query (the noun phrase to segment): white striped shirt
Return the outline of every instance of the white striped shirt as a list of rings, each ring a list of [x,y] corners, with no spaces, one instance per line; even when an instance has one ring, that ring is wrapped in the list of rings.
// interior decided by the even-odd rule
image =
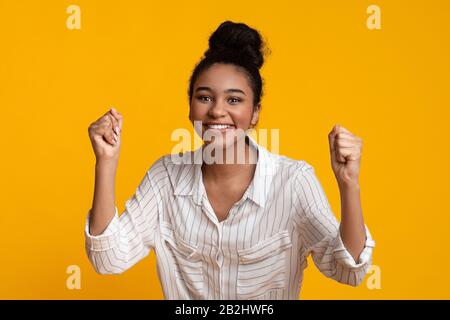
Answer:
[[[160,158],[149,168],[132,197],[126,201],[124,212],[119,216],[115,206],[115,215],[103,233],[96,236],[89,235],[89,211],[85,226],[86,250],[90,261],[99,274],[118,274],[124,272],[149,254],[151,249],[155,250],[158,276],[166,299],[298,299],[303,277],[303,272],[307,265],[307,257],[311,254],[315,265],[324,275],[342,283],[355,286],[361,283],[371,263],[374,244],[367,226],[365,246],[357,263],[346,249],[340,236],[339,226],[320,183],[315,175],[313,167],[303,160],[296,160],[269,152],[249,137],[250,145],[258,149],[258,155],[255,173],[252,181],[241,199],[233,205],[226,219],[219,222],[208,199],[203,182],[201,164],[194,162],[180,164],[175,162],[170,154]],[[196,150],[183,153],[195,158],[201,155],[201,147]]]

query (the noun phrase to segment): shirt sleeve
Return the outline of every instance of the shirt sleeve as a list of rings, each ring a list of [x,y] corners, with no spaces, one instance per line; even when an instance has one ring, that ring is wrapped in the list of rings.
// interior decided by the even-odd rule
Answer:
[[[358,286],[363,280],[372,262],[372,252],[375,245],[368,228],[365,225],[366,236],[365,245],[357,262],[354,259],[345,247],[340,234],[338,222],[330,207],[328,200],[318,179],[315,174],[313,167],[304,161],[302,166],[299,170],[296,176],[296,181],[294,191],[298,210],[295,218],[302,243],[302,254],[306,260],[310,253],[314,263],[322,274],[339,282],[353,286]]]
[[[161,173],[161,165],[155,163],[147,172],[140,182],[134,193],[125,203],[125,209],[119,217],[117,207],[115,207],[115,214],[105,230],[99,235],[94,236],[90,234],[89,229],[90,217],[92,208],[89,211],[86,219],[85,228],[85,246],[88,257],[96,272],[102,274],[120,274],[127,270],[149,254],[150,250],[155,247],[155,234],[158,218],[158,210],[156,194],[153,179],[155,176]]]

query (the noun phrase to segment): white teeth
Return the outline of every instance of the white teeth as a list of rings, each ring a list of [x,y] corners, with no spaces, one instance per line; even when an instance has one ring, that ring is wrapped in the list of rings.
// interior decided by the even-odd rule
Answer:
[[[208,128],[215,129],[224,129],[232,127],[233,126],[227,125],[208,125]]]

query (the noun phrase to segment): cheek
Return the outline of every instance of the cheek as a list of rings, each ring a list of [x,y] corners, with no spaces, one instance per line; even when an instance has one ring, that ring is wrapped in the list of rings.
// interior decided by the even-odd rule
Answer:
[[[244,108],[237,109],[232,111],[234,112],[230,112],[231,116],[233,119],[235,123],[239,125],[239,127],[248,127],[251,121],[252,117],[253,109],[250,107],[247,106]]]
[[[192,107],[190,107],[189,112],[189,120],[192,121],[193,121],[193,120],[195,117],[195,115],[194,115]]]
[[[201,119],[205,116],[203,115],[207,112],[202,107],[197,105],[194,103],[195,104],[191,104],[189,111],[189,118],[191,121]]]

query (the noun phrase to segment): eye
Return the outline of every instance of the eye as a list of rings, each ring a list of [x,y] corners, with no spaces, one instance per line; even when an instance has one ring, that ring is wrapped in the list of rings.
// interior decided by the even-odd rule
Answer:
[[[208,96],[198,96],[197,99],[203,102],[207,102],[211,100],[207,100],[212,98]]]
[[[240,98],[235,97],[231,97],[231,98],[227,100],[231,102],[231,104],[237,104],[242,101]]]

